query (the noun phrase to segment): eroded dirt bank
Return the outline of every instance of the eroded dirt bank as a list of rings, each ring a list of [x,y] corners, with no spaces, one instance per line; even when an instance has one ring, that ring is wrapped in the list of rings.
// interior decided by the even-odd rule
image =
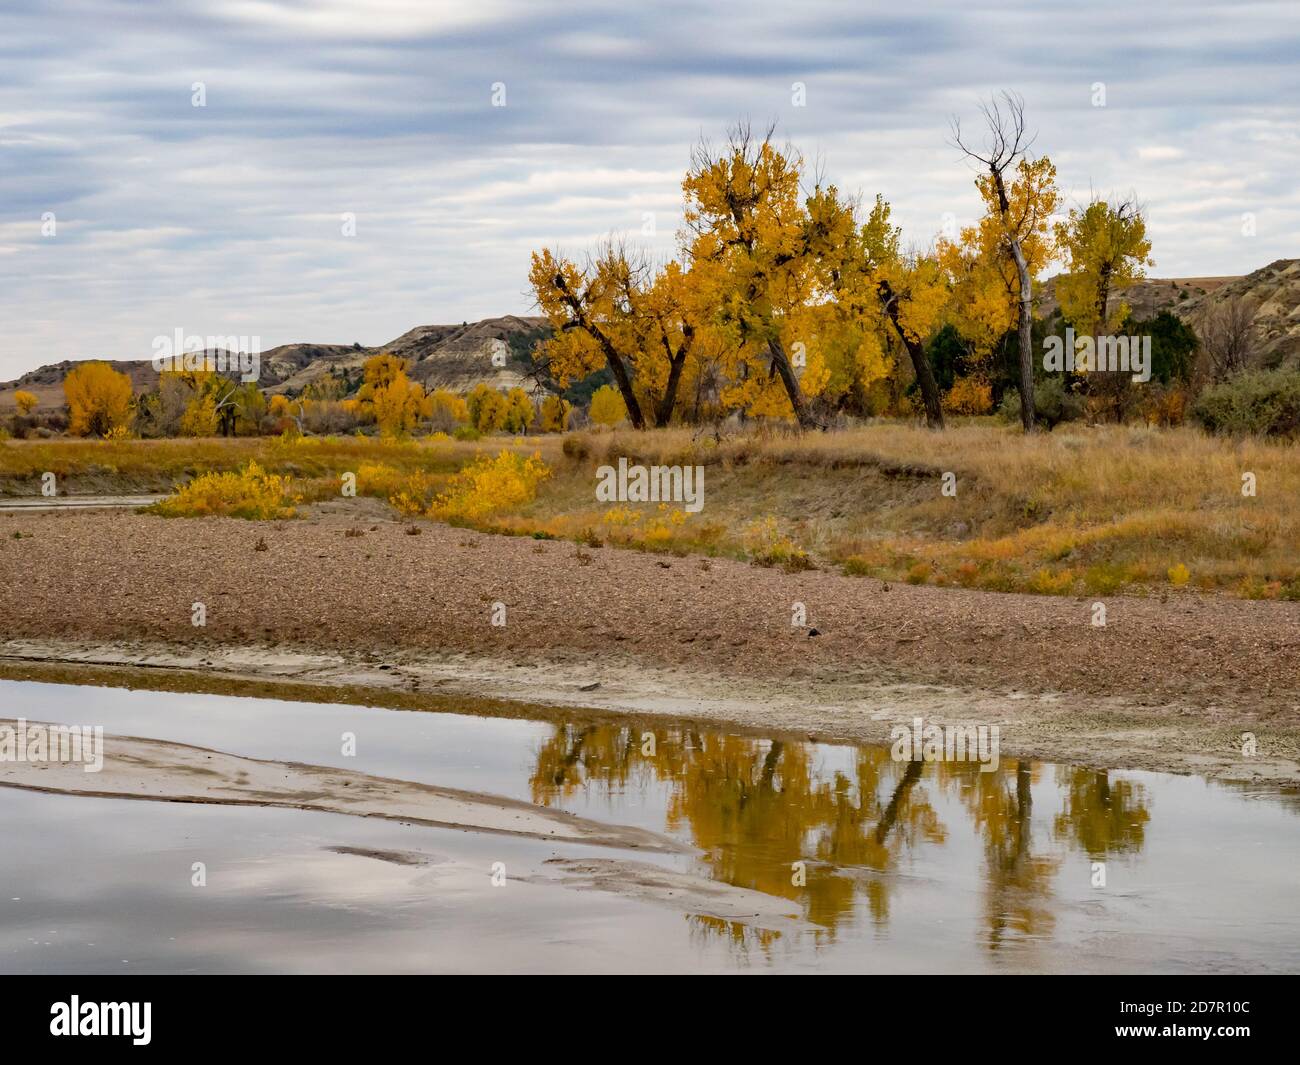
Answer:
[[[493,536],[424,523],[418,536],[376,513],[329,510],[300,521],[266,524],[223,519],[167,520],[122,511],[0,515],[0,654],[12,663],[75,661],[201,671],[205,675],[350,688],[403,698],[439,693],[736,724],[749,729],[874,742],[887,741],[891,725],[922,713],[928,721],[999,724],[1003,753],[1096,765],[1190,771],[1240,779],[1300,779],[1300,605],[1188,596],[1106,599],[1106,627],[1094,627],[1091,601],[900,585],[824,572],[789,574],[726,560],[670,557]],[[1242,754],[1244,732],[1256,736],[1256,755]],[[204,604],[205,625],[194,626],[195,602]]]

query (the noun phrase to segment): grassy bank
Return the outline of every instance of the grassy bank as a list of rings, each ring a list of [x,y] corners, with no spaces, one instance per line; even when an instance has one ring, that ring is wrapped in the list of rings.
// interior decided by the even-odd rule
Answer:
[[[881,424],[829,434],[760,433],[723,437],[683,430],[588,433],[522,439],[398,442],[353,438],[292,443],[269,439],[89,443],[70,441],[8,443],[0,451],[0,486],[11,494],[32,494],[43,470],[53,470],[72,491],[160,490],[205,470],[234,470],[253,458],[271,473],[291,476],[304,502],[338,494],[343,471],[358,472],[358,493],[391,498],[405,493],[407,515],[417,516],[468,463],[506,448],[525,455],[538,451],[551,472],[529,502],[503,494],[504,505],[475,509],[465,523],[493,531],[685,554],[726,555],[789,568],[826,567],[891,580],[1050,594],[1176,593],[1189,587],[1260,598],[1300,598],[1300,458],[1295,446],[1206,436],[1198,431],[1113,427],[1065,429],[1026,438],[1019,431],[983,422],[934,433],[909,425]],[[604,504],[595,500],[596,469],[623,456],[638,463],[704,466],[704,507],[692,515],[680,504]],[[1244,474],[1254,474],[1256,495],[1242,495]],[[955,495],[943,494],[944,473],[952,473]]]

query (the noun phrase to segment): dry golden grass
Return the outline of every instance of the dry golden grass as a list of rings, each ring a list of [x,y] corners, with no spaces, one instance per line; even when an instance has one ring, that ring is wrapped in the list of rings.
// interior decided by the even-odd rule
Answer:
[[[1300,598],[1300,453],[1294,445],[1211,437],[1192,429],[1166,430],[1124,427],[1069,428],[1030,437],[986,419],[961,422],[940,434],[910,424],[881,423],[842,432],[803,434],[769,430],[729,436],[683,429],[578,433],[560,437],[387,441],[372,438],[10,442],[0,446],[0,489],[13,494],[38,492],[40,472],[52,470],[75,491],[158,490],[207,470],[234,470],[253,459],[270,473],[290,475],[305,501],[338,494],[343,472],[358,472],[358,493],[388,498],[410,485],[421,510],[465,465],[506,448],[526,456],[538,450],[551,473],[532,502],[500,509],[473,524],[494,531],[679,553],[724,554],[793,568],[810,564],[911,582],[1062,594],[1226,589],[1248,597]],[[635,463],[704,466],[705,506],[689,515],[678,505],[607,505],[595,501],[596,468],[622,456]],[[945,471],[956,475],[956,497],[940,493]],[[1255,474],[1257,495],[1242,496],[1242,476]]]
[[[983,420],[960,423],[942,434],[894,422],[827,434],[771,432],[719,438],[686,430],[580,434],[566,439],[567,467],[527,514],[545,534],[569,536],[598,528],[601,510],[593,505],[594,467],[626,455],[630,461],[667,464],[699,463],[705,467],[706,507],[663,548],[747,555],[746,532],[757,522],[773,522],[782,535],[820,564],[841,564],[847,572],[911,581],[1052,594],[1099,594],[1125,590],[1229,589],[1253,597],[1300,598],[1300,453],[1294,445],[1213,437],[1192,429],[1164,430],[1128,427],[1067,428],[1033,436]],[[956,476],[956,497],[940,493],[945,471]],[[1255,474],[1256,496],[1241,494],[1245,473]]]
[[[84,494],[165,491],[203,472],[236,471],[252,460],[269,473],[338,484],[343,472],[358,472],[362,465],[389,466],[403,474],[419,470],[450,475],[479,455],[496,453],[504,447],[528,453],[540,449],[546,454],[559,455],[559,438],[494,438],[471,442],[432,438],[401,440],[354,436],[331,437],[270,437],[92,441],[86,440],[6,441],[0,444],[0,496],[39,494],[41,473],[55,472],[62,493]]]

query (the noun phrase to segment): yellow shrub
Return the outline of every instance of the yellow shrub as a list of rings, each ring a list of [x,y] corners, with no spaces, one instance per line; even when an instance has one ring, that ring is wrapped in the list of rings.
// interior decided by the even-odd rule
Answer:
[[[1039,594],[1052,595],[1061,595],[1068,594],[1073,588],[1075,581],[1074,571],[1067,569],[1056,574],[1044,568],[1037,571],[1030,582],[1031,589]]]
[[[255,462],[251,461],[239,471],[211,472],[200,475],[187,484],[178,486],[174,494],[154,505],[152,511],[166,517],[194,517],[223,515],[254,520],[271,520],[294,517],[294,505],[299,499],[290,493],[290,478],[267,473]]]
[[[942,396],[942,406],[945,411],[955,414],[978,415],[988,413],[992,408],[992,391],[990,385],[969,377],[955,379],[953,386]]]
[[[551,471],[541,459],[539,451],[527,458],[504,449],[495,457],[481,456],[450,479],[447,490],[436,498],[428,512],[431,517],[454,522],[475,522],[497,511],[510,509],[530,502],[535,498],[538,485],[551,475]]]
[[[611,507],[602,517],[602,522],[607,525],[619,527],[637,526],[641,518],[641,513],[629,507]]]
[[[591,398],[589,415],[593,423],[615,427],[628,418],[627,409],[621,393],[612,385],[603,385],[594,392]]]
[[[788,570],[807,569],[813,566],[806,552],[789,537],[779,532],[776,517],[769,517],[750,524],[744,536],[745,547],[755,564],[770,566],[781,566]]]
[[[914,564],[909,568],[905,576],[907,583],[916,585],[926,583],[932,575],[932,567],[928,562],[921,561]]]
[[[1182,587],[1186,585],[1190,579],[1191,574],[1187,567],[1180,563],[1168,569],[1167,573],[1170,583],[1177,587]]]

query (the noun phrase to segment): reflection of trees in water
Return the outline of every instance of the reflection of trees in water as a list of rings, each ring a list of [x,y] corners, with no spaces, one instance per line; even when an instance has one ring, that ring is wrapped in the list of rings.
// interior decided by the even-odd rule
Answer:
[[[1055,921],[1052,909],[1052,883],[1060,858],[1033,854],[1032,788],[1039,769],[1027,762],[1002,759],[996,771],[984,773],[976,763],[937,763],[938,775],[945,787],[955,787],[983,843],[985,863],[983,899],[985,945],[994,952],[1009,942],[1045,937],[1053,930]]]
[[[1063,796],[1064,809],[1055,819],[1055,836],[1073,843],[1093,860],[1102,860],[1108,856],[1140,851],[1145,841],[1145,828],[1150,818],[1151,800],[1142,784],[1122,779],[1111,781],[1109,772],[1060,765],[1057,769],[1057,782]]]
[[[706,946],[720,939],[728,942],[733,954],[747,956],[754,952],[766,957],[779,940],[781,933],[771,929],[750,926],[739,922],[709,914],[691,914],[686,917],[692,941]]]
[[[815,777],[810,744],[682,730],[655,730],[654,754],[642,754],[641,730],[634,726],[560,726],[540,750],[530,783],[533,800],[542,804],[581,789],[588,781],[620,789],[644,769],[669,786],[667,820],[669,831],[684,832],[701,851],[714,879],[800,902],[810,920],[832,930],[863,895],[874,920],[883,924],[888,918],[888,879],[862,876],[856,870],[890,871],[901,853],[923,841],[942,843],[946,833],[921,784],[922,763],[895,763],[886,748],[860,748],[852,772]],[[793,884],[793,865],[806,861],[806,884]]]
[[[653,752],[643,752],[642,725],[561,726],[540,746],[530,784],[533,801],[545,804],[596,783],[613,791],[658,782],[668,787],[667,828],[691,838],[715,879],[799,902],[810,920],[833,932],[862,899],[876,924],[888,923],[893,872],[903,856],[924,843],[944,844],[948,831],[932,803],[931,788],[957,797],[982,841],[984,857],[984,940],[991,951],[1011,942],[1048,937],[1054,928],[1052,883],[1061,858],[1033,853],[1032,790],[1040,769],[1005,758],[995,772],[983,773],[976,762],[894,762],[887,748],[857,748],[851,770],[817,773],[812,744],[675,729],[644,729],[654,735]],[[1140,850],[1150,802],[1143,786],[1093,771],[1062,767],[1056,777],[1064,808],[1054,821],[1055,836],[1095,856]],[[724,932],[738,947],[769,946],[770,937],[716,918],[692,918],[693,926],[710,934]],[[806,861],[806,885],[792,883],[792,865]]]

